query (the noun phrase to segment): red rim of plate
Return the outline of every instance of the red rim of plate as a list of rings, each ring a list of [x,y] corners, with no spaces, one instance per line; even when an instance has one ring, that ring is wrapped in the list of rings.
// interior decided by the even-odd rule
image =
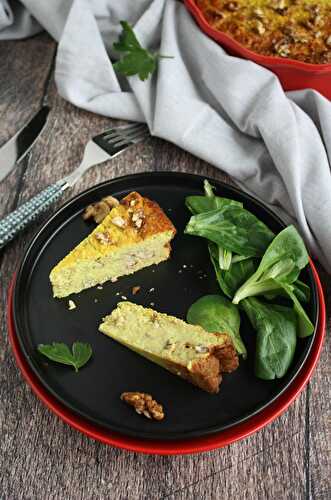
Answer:
[[[14,328],[12,312],[12,301],[15,282],[15,275],[13,278],[8,293],[8,301],[7,318],[9,338],[16,362],[27,382],[38,397],[48,408],[69,425],[91,438],[112,446],[130,451],[158,455],[175,455],[199,453],[224,447],[234,442],[247,437],[270,423],[286,410],[293,401],[301,392],[311,377],[320,355],[325,334],[325,325],[326,315],[325,304],[322,286],[314,264],[310,262],[317,288],[320,305],[319,322],[315,340],[308,358],[305,364],[295,379],[287,390],[269,406],[249,420],[214,435],[186,440],[179,440],[175,442],[156,440],[152,441],[129,437],[118,433],[112,432],[90,423],[67,409],[52,396],[43,387],[29,367],[20,349]]]
[[[214,39],[227,47],[235,53],[262,65],[266,65],[269,67],[286,66],[306,71],[313,74],[315,73],[330,72],[331,70],[331,64],[313,64],[304,62],[289,58],[285,59],[275,56],[266,56],[250,50],[241,44],[224,32],[219,31],[215,29],[208,23],[201,10],[197,5],[194,0],[183,0],[186,6],[196,20],[202,30]]]

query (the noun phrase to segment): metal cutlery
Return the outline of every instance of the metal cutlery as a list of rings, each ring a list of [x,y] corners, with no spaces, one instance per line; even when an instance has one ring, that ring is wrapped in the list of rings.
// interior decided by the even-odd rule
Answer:
[[[0,148],[0,181],[4,180],[10,173],[12,171],[19,161],[21,161],[30,150],[34,144],[45,124],[50,110],[48,106],[44,106],[34,115],[30,121],[23,126],[13,137]]]
[[[110,128],[101,134],[91,139],[87,144],[85,148],[82,162],[72,173],[46,188],[0,221],[0,248],[2,248],[41,214],[63,195],[65,191],[73,186],[90,168],[113,158],[124,151],[131,146],[140,142],[149,137],[149,130],[145,124],[135,123],[126,126],[114,127]]]

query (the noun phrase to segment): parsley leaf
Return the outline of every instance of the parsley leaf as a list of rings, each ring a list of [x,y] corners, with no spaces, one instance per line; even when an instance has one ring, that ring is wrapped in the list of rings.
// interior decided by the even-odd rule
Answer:
[[[157,53],[152,53],[141,46],[131,26],[125,21],[121,21],[121,25],[123,29],[118,41],[113,44],[113,48],[122,54],[121,60],[113,64],[114,69],[118,72],[127,76],[138,75],[142,81],[146,80],[155,70],[157,66],[157,62],[159,58],[171,58],[171,56],[164,56]]]
[[[39,352],[45,356],[53,361],[67,365],[70,365],[74,367],[76,372],[83,366],[88,362],[92,355],[92,349],[90,344],[78,342],[74,342],[72,346],[72,353],[69,348],[66,344],[62,343],[53,342],[52,344],[39,344],[37,348]]]

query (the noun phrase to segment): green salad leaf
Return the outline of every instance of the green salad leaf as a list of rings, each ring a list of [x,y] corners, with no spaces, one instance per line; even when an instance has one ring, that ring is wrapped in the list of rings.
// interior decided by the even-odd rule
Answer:
[[[253,327],[257,332],[255,362],[255,373],[257,377],[266,380],[270,380],[283,377],[286,373],[292,362],[294,355],[297,341],[296,330],[296,316],[293,310],[287,307],[273,304],[265,304],[254,297],[244,299],[240,304],[246,313]]]
[[[310,299],[310,288],[304,283],[298,279],[292,285],[294,294],[300,302],[309,303]],[[288,298],[288,293],[284,289],[282,285],[278,289],[271,291],[263,293],[264,297],[269,300],[273,300],[277,297],[284,297]]]
[[[308,254],[302,239],[294,226],[288,226],[276,236],[267,249],[256,271],[237,291],[233,300],[235,304],[239,303],[243,298],[250,296],[269,292],[281,288],[283,283],[290,284],[296,281],[300,272],[308,264]]]
[[[297,231],[294,226],[289,226],[276,236],[267,249],[257,269],[248,280],[239,287],[233,299],[233,303],[237,304],[244,299],[251,296],[260,295],[265,295],[269,298],[278,295],[285,295],[293,301],[294,309],[297,315],[298,321],[298,336],[303,337],[311,335],[314,331],[314,326],[298,300],[306,301],[309,294],[305,285],[297,279],[301,271],[308,263],[308,255],[303,240]]]
[[[232,205],[243,207],[242,203],[234,200],[214,195],[214,187],[206,180],[204,180],[204,190],[205,194],[204,196],[200,195],[190,196],[186,197],[185,202],[187,207],[191,212],[194,215],[201,213],[210,211],[227,206]]]
[[[232,304],[228,299],[220,295],[207,295],[202,297],[190,306],[187,315],[187,321],[191,324],[196,324],[201,326],[206,330],[210,332],[226,332],[231,338],[235,348],[245,359],[247,354],[246,348],[240,336],[240,315],[237,307]]]
[[[236,262],[232,258],[232,263],[227,271],[220,268],[218,257],[218,246],[210,241],[208,246],[211,260],[214,268],[217,280],[222,291],[228,298],[232,299],[236,291],[254,272],[257,266],[255,258],[249,258],[244,260],[240,260]]]
[[[242,256],[262,256],[264,252],[274,237],[274,233],[261,221],[254,215],[242,207],[235,205],[227,204],[221,208],[193,215],[190,219],[185,229],[184,233],[204,237],[226,250]]]
[[[114,69],[118,72],[127,76],[138,75],[142,81],[147,79],[156,69],[158,59],[163,58],[171,58],[170,56],[166,56],[151,52],[141,46],[132,28],[129,23],[125,21],[121,21],[122,31],[118,41],[113,44],[114,49],[122,54],[121,60],[113,64]]]
[[[72,346],[72,352],[66,344],[62,343],[53,342],[52,344],[39,344],[37,348],[39,352],[51,360],[62,364],[74,366],[76,373],[83,366],[88,362],[92,355],[92,349],[89,343],[74,342]]]
[[[296,297],[295,289],[294,285],[287,284],[283,283],[282,285],[288,296],[293,301],[294,309],[296,313],[298,321],[298,336],[302,338],[312,335],[314,331],[314,326],[304,309],[300,303],[297,296]]]
[[[190,196],[186,197],[186,205],[189,209],[194,215],[214,210],[219,208],[223,208],[226,206],[233,205],[241,207],[243,206],[241,202],[221,197],[215,195],[213,186],[205,179],[204,186],[205,196]],[[223,248],[218,244],[218,257],[219,265],[221,269],[229,269],[232,261],[232,252]]]

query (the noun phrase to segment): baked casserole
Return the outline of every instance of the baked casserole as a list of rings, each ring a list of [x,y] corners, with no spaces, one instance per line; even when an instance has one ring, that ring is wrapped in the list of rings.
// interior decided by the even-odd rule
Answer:
[[[247,48],[259,54],[293,59],[307,63],[316,64],[326,64],[331,63],[331,0],[237,0],[233,1],[223,0],[195,0],[208,23],[216,30],[225,33]]]

